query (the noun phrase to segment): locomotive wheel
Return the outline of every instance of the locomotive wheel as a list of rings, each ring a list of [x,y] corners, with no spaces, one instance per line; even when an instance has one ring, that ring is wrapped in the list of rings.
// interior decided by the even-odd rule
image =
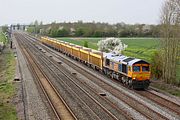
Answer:
[[[128,87],[131,88],[132,88],[132,79],[128,79]]]
[[[122,83],[125,84],[126,84],[126,82],[125,77],[122,77]]]

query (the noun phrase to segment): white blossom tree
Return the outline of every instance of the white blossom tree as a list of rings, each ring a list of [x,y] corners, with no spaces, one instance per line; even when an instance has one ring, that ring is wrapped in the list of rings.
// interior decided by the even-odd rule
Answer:
[[[108,38],[104,39],[100,41],[97,43],[98,47],[98,51],[99,50],[103,52],[109,52],[122,53],[120,52],[129,46],[127,45],[122,43],[121,39],[117,38]]]

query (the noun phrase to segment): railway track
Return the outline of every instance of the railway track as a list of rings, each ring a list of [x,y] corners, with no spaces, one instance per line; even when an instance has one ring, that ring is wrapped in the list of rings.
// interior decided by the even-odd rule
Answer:
[[[63,74],[58,74],[56,75],[61,76],[64,78],[67,77],[68,79],[68,80],[66,79],[65,78],[64,82],[65,80],[64,85],[68,86],[66,87],[74,88],[74,93],[72,90],[72,93],[78,96],[78,94],[80,94],[79,99],[84,101],[84,102],[88,107],[89,105],[89,108],[95,112],[96,112],[96,113],[98,117],[99,116],[101,115],[97,114],[97,112],[100,112],[102,115],[104,110],[106,114],[103,115],[103,118],[101,117],[100,119],[114,119],[118,120],[118,116],[117,116],[120,112],[117,111],[116,114],[112,114],[112,113],[108,111],[115,108],[110,107],[112,108],[111,109],[107,109],[107,104],[106,107],[101,104],[103,103],[100,103],[97,99],[93,98],[96,96],[93,96],[87,92],[87,91],[82,88],[82,85],[78,84],[80,83],[75,82],[75,79],[71,77],[66,73],[62,71],[59,70],[59,68],[55,68],[53,70],[58,71]],[[96,103],[96,105],[95,106],[92,104]],[[59,77],[60,80],[61,77]],[[68,81],[69,79],[71,81]],[[51,62],[50,64],[52,64]],[[122,117],[121,115],[120,117]]]
[[[155,102],[168,109],[171,111],[172,111],[178,115],[180,115],[180,105],[175,103],[172,101],[170,101],[160,96],[153,92],[153,90],[148,90],[144,91],[136,91],[137,93]]]
[[[92,91],[94,89],[89,86],[88,86],[90,91],[96,94],[96,95],[98,94],[99,95],[98,93],[100,92],[94,92],[94,91]],[[78,80],[78,81],[82,81],[81,83],[82,85],[81,86],[87,86],[87,84],[82,84],[82,83],[86,83],[81,80]],[[94,79],[94,76],[92,76],[90,74],[91,78],[89,78],[89,81],[90,79],[94,81],[93,79]],[[126,111],[123,111],[121,110],[122,113],[127,114],[127,112]],[[66,63],[66,60],[64,59],[64,60],[62,60],[63,63]],[[73,67],[74,68],[74,64],[71,64],[71,67]],[[62,66],[61,66],[61,69],[64,69],[65,70],[66,68],[62,68]],[[79,68],[78,69],[76,68],[77,71],[82,68]],[[83,72],[84,73],[84,71],[82,70],[80,72]],[[86,75],[86,77],[89,75]],[[109,100],[106,100],[106,101],[109,101]],[[113,105],[113,106],[116,106],[116,105]],[[41,49],[40,47],[39,49]],[[70,72],[69,74],[71,74]],[[68,74],[68,71],[67,71]],[[74,76],[75,77],[75,76]],[[72,82],[73,82],[73,81]],[[105,99],[104,99],[105,100]],[[111,103],[112,104],[112,103]],[[146,118],[146,117],[145,117]],[[148,118],[148,117],[147,118]],[[129,119],[130,119],[130,118]]]
[[[134,100],[132,101],[127,102],[127,99],[133,99],[131,98],[126,96],[126,94],[122,93],[120,94],[122,95],[116,95],[119,94],[119,90],[115,91],[117,92],[113,91],[110,93],[115,93],[117,94],[112,94],[123,101],[127,104],[135,109],[145,116],[149,119],[153,119],[159,117],[159,119],[168,119],[166,115],[165,114],[163,115],[159,114],[157,111],[153,111],[152,108],[149,108],[141,103],[137,101],[136,100],[134,104],[136,104],[136,105],[132,105],[132,104]],[[88,77],[88,79],[92,80],[97,84],[102,86],[106,86],[108,88],[104,88],[104,89],[108,89],[110,90],[115,88],[110,87],[109,88],[106,83],[102,83],[102,82],[102,80],[97,79],[97,77],[96,76],[92,77],[89,76],[93,76],[92,74],[84,72],[84,69],[80,68],[72,62],[67,59],[65,59],[62,55],[58,55],[51,50],[48,50],[46,47],[42,46],[40,46],[44,49],[47,49],[45,50],[53,55],[51,56],[54,56],[61,60],[63,62],[70,65],[72,67],[76,70],[80,72],[82,74],[83,72],[84,76]],[[161,105],[164,107],[166,106],[166,107],[169,105],[164,104],[171,102],[164,99],[164,101],[167,101],[162,104],[164,105],[160,104]],[[153,101],[159,104],[162,100],[162,99],[158,102],[157,102],[158,100],[153,99],[155,100],[150,99]],[[173,108],[172,108],[174,112],[178,112],[178,111],[177,107]],[[137,106],[137,102],[140,105],[138,106]],[[144,112],[145,109],[148,112]],[[145,97],[147,96],[140,94]],[[95,82],[97,81],[101,81],[101,82]],[[141,108],[142,110],[142,111],[140,110]]]
[[[41,88],[49,103],[49,104],[54,112],[55,115],[58,120],[64,120],[66,119],[71,120],[75,120],[76,118],[69,108],[65,102],[59,94],[56,89],[52,84],[45,74],[41,71],[41,69],[37,63],[32,56],[29,50],[25,49],[25,47],[21,44],[19,44],[20,47],[27,60],[29,64],[29,66],[32,72],[35,76],[37,78],[38,82],[41,87]],[[18,37],[16,38],[20,41],[21,39]]]
[[[92,99],[94,100],[94,102],[98,103],[104,110],[105,108],[103,106],[105,106],[110,109],[108,110],[114,112],[116,113],[114,114],[117,115],[118,115],[119,118],[118,119],[122,118],[121,119],[123,118],[121,115],[119,115],[117,114],[122,113],[120,114],[124,113],[122,114],[127,116],[125,116],[124,115],[124,119],[134,119],[131,116],[124,111],[123,111],[115,105],[110,101],[107,99],[103,97],[102,93],[101,93],[98,91],[97,91],[91,87],[89,86],[84,82],[83,82],[77,78],[75,77],[77,76],[73,75],[75,73],[72,73],[62,66],[60,65],[55,61],[55,63],[50,62],[49,64],[56,64],[56,70],[54,71],[58,71],[65,75],[66,77],[70,79],[72,83],[73,83],[83,91]],[[99,103],[96,99],[99,99],[100,101],[101,99],[101,104]],[[112,115],[106,110],[108,114],[110,114],[112,116],[114,116],[114,115]],[[65,71],[61,71],[62,68]],[[106,105],[110,104],[110,106],[108,106]],[[102,103],[103,105],[102,107],[102,105],[101,106]],[[113,118],[116,119],[116,117]],[[53,59],[52,60],[53,62]],[[90,95],[91,94],[93,95]],[[95,99],[94,98],[95,98],[97,98]],[[105,102],[102,102],[103,101]]]
[[[90,114],[93,110],[94,113],[96,113],[97,118],[102,119],[120,119],[124,118],[127,119],[131,119],[133,118],[123,117],[120,113],[120,112],[117,107],[112,104],[111,103],[108,107],[110,108],[107,108],[107,104],[106,107],[103,105],[102,104],[102,99],[100,103],[99,100],[101,99],[97,100],[85,90],[78,84],[74,82],[73,78],[72,78],[66,73],[61,70],[57,67],[54,67],[54,63],[53,65],[52,60],[48,60],[45,56],[43,59],[42,55],[38,61],[44,62],[43,63],[45,67],[46,65],[46,69],[50,69],[49,70],[50,73],[55,75],[54,71],[57,71],[55,77],[60,80],[61,78],[61,85],[63,82],[63,87],[64,85],[67,89],[68,88],[74,89],[74,91],[71,90],[71,94],[72,92],[74,96],[75,97],[79,98],[79,102],[82,101],[83,101],[85,105],[88,106],[91,110]],[[34,51],[37,53],[39,50],[38,48],[38,51]],[[66,82],[70,80],[72,82]],[[32,44],[31,47],[33,47]],[[78,95],[79,94],[80,94],[80,96]],[[111,112],[109,111],[112,110]],[[62,79],[63,77],[63,81]],[[27,47],[28,49],[28,46]]]
[[[58,59],[62,61],[61,62],[66,64],[70,66],[74,69],[82,74],[105,90],[108,91],[117,98],[127,104],[140,113],[146,117],[144,118],[151,119],[167,119],[171,118],[163,114],[162,116],[158,111],[153,111],[152,108],[148,107],[137,100],[133,100],[135,99],[131,97],[103,81],[99,78],[98,77],[93,75],[89,72],[87,71],[85,72],[82,68],[75,64],[71,61],[64,57],[64,55],[57,55],[54,51],[47,48],[48,47],[43,46],[37,42],[38,46],[37,48],[42,50],[43,49],[51,55],[49,56],[54,56]],[[66,83],[63,84],[68,84],[67,86],[71,87],[75,85],[80,90],[79,93],[81,93],[80,91],[84,91],[88,97],[91,97],[93,93],[95,95],[93,96],[98,96],[98,90],[90,90],[93,88],[87,84],[84,83],[86,82],[82,80],[77,78],[75,75],[73,75],[67,71],[66,72],[66,68],[63,68],[61,65],[54,61],[55,62],[51,62],[53,61],[53,57],[52,57],[48,64],[56,64],[56,67],[53,68],[54,70],[58,71],[62,74],[68,78],[69,77],[68,81],[69,80],[71,80],[71,81],[74,85]],[[104,101],[110,105],[112,109],[117,111],[112,114],[112,116],[116,115],[118,111],[120,114],[120,112],[126,115],[125,119],[133,119],[131,115],[127,115],[126,111],[124,111],[118,108],[116,104],[114,104],[108,99],[100,96],[101,101]],[[108,107],[106,106],[105,110],[110,112],[108,112],[110,116],[111,112],[114,112],[107,109]],[[33,41],[33,38],[27,37],[25,38]],[[63,73],[58,67],[62,69],[64,69],[65,72]],[[115,117],[111,119],[118,119],[118,116]],[[47,63],[46,59],[42,60],[46,63]],[[94,100],[94,102],[98,103],[98,101]],[[90,91],[91,93],[91,95],[87,92]],[[58,73],[56,76],[60,76]],[[157,100],[154,100],[154,102],[157,102]],[[95,99],[95,98],[91,98],[92,100]],[[141,95],[145,97],[147,96],[143,95]],[[166,107],[164,103],[164,106],[162,105],[164,107]],[[97,100],[99,98],[97,97],[96,97]],[[51,69],[53,69],[52,68],[48,68]],[[83,88],[81,87],[84,86]],[[151,100],[153,101],[152,98]],[[116,106],[114,107],[111,106]],[[34,44],[33,42],[32,44]],[[39,47],[41,48],[38,48]],[[71,78],[72,77],[74,78]],[[77,79],[74,79],[75,78]]]

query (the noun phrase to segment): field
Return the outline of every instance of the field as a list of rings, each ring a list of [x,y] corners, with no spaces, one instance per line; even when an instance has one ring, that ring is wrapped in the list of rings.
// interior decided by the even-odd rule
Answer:
[[[103,38],[57,38],[57,39],[68,42],[72,43],[77,45],[84,46],[84,41],[87,41],[88,43],[89,48],[96,49],[97,50],[98,49],[97,42]]]

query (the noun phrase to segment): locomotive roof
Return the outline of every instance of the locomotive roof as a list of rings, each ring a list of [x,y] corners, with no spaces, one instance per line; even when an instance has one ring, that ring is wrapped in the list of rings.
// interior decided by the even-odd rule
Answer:
[[[128,63],[128,64],[132,66],[133,64],[141,62],[142,63],[149,64],[149,63],[143,60],[139,59],[135,59],[131,61]]]
[[[145,61],[140,59],[129,57],[125,56],[120,54],[120,55],[112,53],[103,53],[103,57],[107,57],[105,58],[110,59],[116,62],[121,62],[125,64],[127,64],[131,66],[136,63],[140,62],[143,63],[141,62],[146,63],[148,64],[149,63]]]
[[[119,55],[119,56],[114,57],[113,60],[118,62],[122,62],[123,60],[128,58],[128,57],[123,55]]]
[[[114,60],[121,62],[122,61],[125,59],[129,58],[128,57],[123,55],[118,55],[120,56],[117,56]]]

